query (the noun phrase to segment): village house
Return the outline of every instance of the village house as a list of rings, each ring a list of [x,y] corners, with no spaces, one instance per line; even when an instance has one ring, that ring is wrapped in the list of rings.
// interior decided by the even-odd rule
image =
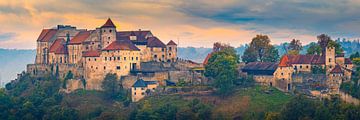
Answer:
[[[157,81],[145,81],[142,79],[138,79],[133,85],[131,89],[131,93],[132,101],[135,102],[136,102],[140,100],[146,96],[146,95],[150,95],[152,91],[153,92],[154,92],[158,86],[159,85]]]
[[[339,94],[339,89],[342,82],[350,80],[352,72],[353,65],[350,59],[344,57],[344,54],[335,54],[335,47],[327,47],[324,54],[320,55],[283,55],[278,63],[256,62],[252,62],[245,65],[241,70],[249,75],[253,75],[255,81],[264,85],[274,86],[285,92],[291,92],[294,88],[294,83],[302,83],[308,81],[305,77],[298,77],[305,74],[309,74],[316,75],[320,73],[313,74],[314,70],[319,69],[325,71],[319,75],[326,77],[324,83],[331,93]],[[295,79],[294,80],[295,76],[300,79]]]

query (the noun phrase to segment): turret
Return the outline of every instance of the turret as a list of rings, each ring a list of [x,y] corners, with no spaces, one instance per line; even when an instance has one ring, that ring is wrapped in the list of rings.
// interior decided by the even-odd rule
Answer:
[[[177,44],[173,41],[171,40],[167,43],[166,48],[167,46],[167,61],[170,62],[176,62],[177,54]]]
[[[326,47],[325,56],[326,60],[325,58],[325,64],[327,68],[327,71],[332,70],[335,66],[335,48],[333,47],[328,47],[330,46]]]
[[[104,25],[102,26],[101,26],[100,30],[101,36],[101,40],[102,48],[104,48],[108,46],[110,44],[116,40],[116,27],[110,18],[108,18],[108,19]]]

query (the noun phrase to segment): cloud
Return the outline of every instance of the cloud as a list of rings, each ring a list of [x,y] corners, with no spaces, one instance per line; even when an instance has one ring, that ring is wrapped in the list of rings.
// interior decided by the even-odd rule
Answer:
[[[5,41],[11,40],[12,39],[16,37],[16,33],[9,32],[7,33],[1,33],[0,31],[0,42]]]
[[[17,33],[15,37],[8,38],[9,40],[1,42],[0,47],[13,48],[36,48],[36,42],[35,41],[43,28],[50,28],[60,24],[67,24],[75,26],[79,28],[93,29],[102,25],[108,17],[111,17],[120,30],[129,30],[148,29],[165,42],[169,40],[178,40],[181,42],[180,46],[211,47],[213,42],[219,42],[230,43],[234,46],[247,43],[257,34],[265,34],[270,36],[272,43],[277,44],[290,40],[294,38],[302,40],[305,44],[316,40],[316,35],[324,33],[334,37],[359,37],[360,28],[355,26],[360,26],[360,2],[356,0],[315,0],[311,1],[291,0],[227,0],[220,2],[205,0],[133,0],[129,1],[125,0],[109,0],[105,1],[99,0],[64,0],[60,1],[52,0],[47,1],[35,0],[30,0],[26,1],[0,1],[0,23],[2,23],[1,31],[9,33]]]

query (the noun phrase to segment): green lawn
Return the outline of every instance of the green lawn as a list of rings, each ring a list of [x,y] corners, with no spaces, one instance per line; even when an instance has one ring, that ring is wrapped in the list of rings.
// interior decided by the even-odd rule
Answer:
[[[249,107],[245,113],[245,119],[262,119],[266,113],[267,112],[279,112],[283,106],[293,98],[293,96],[278,90],[276,88],[270,87],[259,86],[255,86],[255,87],[244,90],[240,90],[236,92],[236,96],[241,97],[246,97],[246,96],[250,97]],[[269,93],[265,93],[265,91],[270,91],[268,90],[272,90],[273,91]]]

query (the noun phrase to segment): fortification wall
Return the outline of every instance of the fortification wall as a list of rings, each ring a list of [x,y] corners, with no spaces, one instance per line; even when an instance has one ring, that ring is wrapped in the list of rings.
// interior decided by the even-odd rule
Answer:
[[[27,70],[26,72],[33,76],[37,76],[39,77],[43,76],[52,72],[54,75],[56,72],[57,67],[58,69],[60,78],[64,78],[69,71],[71,71],[74,75],[75,78],[82,78],[83,74],[83,68],[78,66],[74,64],[53,64],[49,65],[45,64],[28,64],[27,66]]]

